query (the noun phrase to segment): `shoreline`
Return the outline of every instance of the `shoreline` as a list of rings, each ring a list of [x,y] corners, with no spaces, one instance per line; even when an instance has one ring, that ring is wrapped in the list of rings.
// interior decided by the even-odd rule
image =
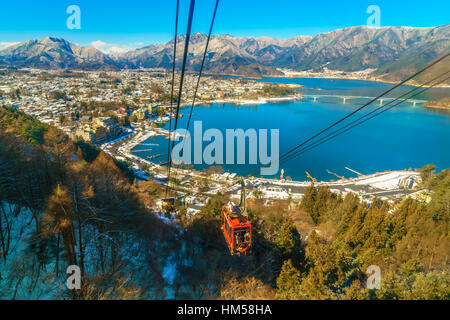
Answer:
[[[388,80],[386,80],[378,78],[372,78],[354,77],[332,76],[288,76],[284,75],[286,76],[263,76],[263,78],[296,78],[319,79],[325,79],[348,80],[353,80],[362,81],[377,82],[389,84],[396,84],[399,82]],[[444,89],[450,89],[450,85],[438,84],[440,85],[434,86],[433,87],[433,88]],[[403,85],[407,86],[416,87],[420,87],[421,85],[422,84],[408,82]],[[431,86],[422,86],[425,88],[429,88]]]
[[[240,105],[256,105],[269,103],[274,102],[297,101],[301,101],[301,99],[296,96],[288,96],[284,97],[262,97],[258,99],[220,99],[214,100],[196,101],[194,106],[205,106],[216,103],[219,104],[224,104],[226,103]],[[181,103],[180,108],[184,108],[192,106],[192,103]],[[161,107],[166,108],[170,107],[170,105],[162,104]]]
[[[420,179],[420,171],[416,169],[391,170],[389,169],[384,171],[377,171],[359,175],[355,177],[350,176],[341,178],[337,180],[322,180],[314,182],[307,179],[305,180],[296,179],[288,180],[281,180],[277,177],[266,177],[250,176],[246,177],[235,173],[226,171],[220,174],[214,174],[207,178],[215,184],[210,190],[197,193],[203,195],[212,196],[219,190],[225,193],[230,193],[231,197],[236,196],[236,183],[241,179],[253,186],[261,186],[264,188],[272,186],[280,188],[280,192],[287,192],[293,200],[300,199],[304,193],[306,188],[313,184],[318,187],[326,186],[334,192],[340,193],[344,195],[350,192],[356,194],[360,199],[371,202],[373,198],[380,197],[387,199],[402,197],[421,193],[421,189],[417,187],[417,180]],[[166,166],[154,162],[150,159],[143,158],[134,154],[131,150],[130,146],[135,146],[137,141],[141,141],[155,134],[142,132],[131,141],[127,142],[118,149],[120,156],[109,154],[120,160],[129,160],[132,164],[136,177],[143,180],[151,180],[163,184],[168,184],[159,178],[166,177],[165,171],[159,171]],[[192,178],[205,178],[204,172],[196,169],[178,168],[176,166],[172,168],[174,176],[189,176]],[[140,164],[146,164],[150,166],[150,171],[147,172],[140,169]],[[182,186],[174,186],[188,192],[192,190],[186,189]],[[279,199],[276,197],[267,196],[266,199],[273,200]],[[409,192],[404,189],[407,184]]]
[[[291,78],[296,79],[294,78],[315,79],[327,79],[346,80],[350,80],[365,81],[382,83],[389,84],[398,84],[399,81],[387,80],[380,78],[376,77],[351,75],[346,76],[342,75],[335,75],[328,73],[303,73],[299,72],[299,73],[286,74],[282,75],[261,75],[260,77],[245,75],[238,74],[216,73],[205,73],[205,76],[214,76],[233,77],[246,79],[248,80],[261,81],[267,78],[280,78],[287,79]],[[421,84],[410,80],[403,85],[407,86],[416,87],[421,87]],[[432,87],[439,89],[450,89],[450,84],[441,84]],[[264,81],[263,82],[280,84],[276,82]],[[424,88],[428,88],[431,86],[423,86]]]
[[[423,105],[424,108],[436,109],[443,110],[450,112],[450,107],[435,105]]]
[[[154,171],[154,169],[164,167],[162,164],[153,162],[149,159],[140,156],[133,153],[133,149],[151,137],[160,136],[165,136],[159,132],[151,131],[149,132],[140,132],[134,135],[127,136],[130,140],[121,145],[118,151],[122,155],[111,155],[119,160],[123,160],[119,158],[124,158],[133,163],[133,165],[139,165],[139,161],[150,165]],[[387,169],[384,171],[380,171],[358,175],[354,177],[350,176],[335,180],[333,179],[317,181],[315,184],[319,186],[325,185],[330,187],[337,186],[345,186],[351,184],[359,183],[365,180],[385,176],[391,174],[398,174],[408,176],[415,176],[419,175],[418,169]],[[233,174],[237,179],[242,178],[246,180],[255,180],[286,187],[302,187],[309,186],[312,182],[309,180],[298,180],[294,179],[290,180],[281,180],[276,177],[263,177],[259,176],[245,177],[233,172],[228,172],[228,174]],[[202,175],[202,171],[194,168],[189,169],[173,167],[174,172],[177,172],[185,174],[192,174],[197,176]],[[378,182],[385,182],[382,180]]]
[[[336,75],[324,73],[302,73],[294,74],[288,75],[264,75],[260,78],[254,78],[260,80],[266,78],[296,78],[319,79],[326,79],[349,80],[354,80],[363,81],[378,82],[390,84],[397,84],[398,81],[387,80],[375,77],[367,77],[352,75],[345,76],[341,75]],[[410,81],[404,84],[406,86],[419,87],[422,85],[415,82]],[[446,89],[450,89],[450,85],[442,84],[437,85],[432,88]],[[425,87],[431,87],[429,86],[422,86]]]

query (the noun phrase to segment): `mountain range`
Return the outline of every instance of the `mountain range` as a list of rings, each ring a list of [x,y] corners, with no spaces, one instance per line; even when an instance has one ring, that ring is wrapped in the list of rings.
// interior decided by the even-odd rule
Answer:
[[[394,27],[370,28],[366,26],[349,27],[313,36],[300,36],[288,39],[280,39],[265,37],[235,37],[228,35],[216,35],[211,38],[205,70],[209,73],[247,76],[254,77],[283,75],[283,70],[320,72],[326,70],[347,72],[369,70],[372,76],[386,80],[395,81],[401,79],[419,69],[443,54],[450,52],[450,24],[426,28]],[[94,48],[78,46],[60,38],[47,37],[39,40],[31,40],[14,45],[0,51],[0,67],[29,67],[51,69],[113,70],[143,68],[171,68],[174,40],[164,44],[154,44],[118,55],[108,55]],[[202,57],[207,38],[206,34],[196,33],[190,37],[188,67],[190,71],[199,71]],[[185,36],[180,34],[177,38],[177,66],[181,65]],[[442,65],[423,75],[418,79],[424,81],[441,70]],[[444,63],[450,67],[449,58]]]

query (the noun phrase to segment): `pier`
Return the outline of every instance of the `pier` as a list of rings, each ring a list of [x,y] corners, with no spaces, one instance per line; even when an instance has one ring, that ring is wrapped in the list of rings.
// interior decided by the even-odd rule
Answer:
[[[344,168],[358,175],[359,177],[364,176],[364,175],[354,170],[347,167]]]
[[[155,159],[166,155],[168,154],[157,154],[155,155],[146,157],[146,159],[153,160],[151,159]]]
[[[328,173],[335,176],[341,180],[345,180],[346,178],[343,176],[341,176],[327,169],[326,172],[327,170],[327,174]]]

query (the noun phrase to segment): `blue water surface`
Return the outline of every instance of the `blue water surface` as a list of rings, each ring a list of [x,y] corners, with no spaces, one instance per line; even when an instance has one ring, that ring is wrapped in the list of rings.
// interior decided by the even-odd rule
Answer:
[[[412,168],[419,168],[430,163],[435,164],[439,170],[450,167],[450,114],[440,110],[415,106],[406,102],[311,150],[290,161],[280,164],[280,169],[284,169],[285,175],[297,180],[306,180],[305,170],[319,180],[328,180],[337,178],[327,173],[327,169],[347,177],[355,175],[343,167],[348,167],[365,174],[389,170],[398,170]],[[280,155],[336,121],[368,101],[355,101],[344,104],[337,99],[326,99],[315,102],[306,99],[302,101],[279,102],[256,105],[215,104],[195,107],[189,132],[193,132],[193,121],[202,121],[203,132],[210,128],[217,128],[225,135],[225,129],[280,129]],[[308,93],[316,91],[320,94],[344,94],[363,96],[376,96],[392,86],[384,83],[352,80],[271,78],[264,81],[304,84],[303,91]],[[140,156],[148,156],[156,154],[167,153],[167,138],[157,137],[144,142],[154,144],[151,151],[139,152],[138,149],[149,149],[146,145],[135,147],[135,153]],[[246,176],[253,173],[260,167],[251,165],[222,165],[226,171]],[[448,89],[437,89],[432,93],[442,96],[450,95]],[[186,128],[187,117],[179,119],[178,128]],[[412,87],[403,87],[393,92],[393,96],[403,93]],[[365,109],[361,115],[377,108],[378,103]],[[430,99],[428,93],[416,98],[421,99]],[[196,165],[195,169],[204,169],[208,165]],[[161,157],[154,162],[167,161],[167,157]],[[180,112],[189,113],[186,108]],[[356,118],[350,118],[345,124]]]

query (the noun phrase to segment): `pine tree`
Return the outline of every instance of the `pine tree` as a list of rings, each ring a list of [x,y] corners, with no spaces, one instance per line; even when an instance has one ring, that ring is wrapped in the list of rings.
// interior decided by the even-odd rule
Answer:
[[[304,254],[303,247],[301,241],[301,237],[293,223],[292,220],[288,219],[282,224],[280,232],[278,239],[277,244],[281,251],[283,255],[283,260],[291,260],[292,264],[298,268],[300,264],[304,258]]]
[[[280,274],[276,280],[277,288],[276,299],[285,300],[297,300],[302,298],[301,288],[301,284],[302,278],[300,271],[296,269],[293,265],[291,260],[286,260],[283,265]]]
[[[302,208],[303,208],[310,214],[313,219],[314,222],[317,223],[317,218],[319,218],[315,215],[314,208],[317,196],[317,191],[314,185],[312,183],[306,190],[302,199],[301,204]]]
[[[340,298],[340,299],[347,300],[366,300],[369,298],[365,289],[361,286],[361,282],[358,280],[354,280],[351,285],[348,287]]]
[[[61,234],[62,236],[65,252],[65,256],[66,260],[69,265],[77,265],[77,260],[75,248],[75,233],[73,224],[74,212],[73,202],[66,188],[59,185],[58,184],[49,198],[44,214],[45,214],[43,222],[45,232],[57,235]]]
[[[420,174],[422,179],[422,183],[426,183],[431,177],[434,173],[436,169],[436,166],[432,164],[427,164],[429,165],[425,165],[421,170],[421,172]]]

